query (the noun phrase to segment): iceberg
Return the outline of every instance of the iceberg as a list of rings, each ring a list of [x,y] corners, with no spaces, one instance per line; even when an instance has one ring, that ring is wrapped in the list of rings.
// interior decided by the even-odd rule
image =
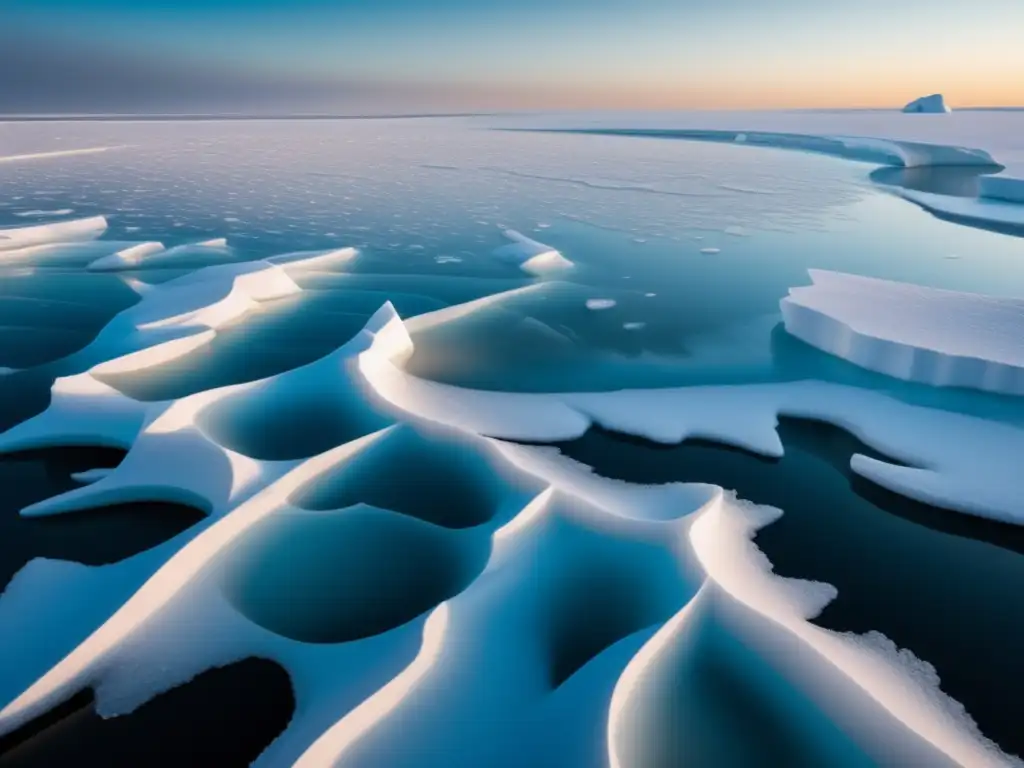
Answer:
[[[946,104],[943,95],[937,93],[918,98],[912,101],[905,106],[902,111],[905,113],[948,113],[952,111]]]
[[[922,287],[916,285],[821,270],[810,270],[812,285],[793,288],[780,303],[786,330],[806,343],[865,368],[905,380],[937,386],[965,387],[1012,395],[1024,395],[1024,300],[996,298],[982,295]]]

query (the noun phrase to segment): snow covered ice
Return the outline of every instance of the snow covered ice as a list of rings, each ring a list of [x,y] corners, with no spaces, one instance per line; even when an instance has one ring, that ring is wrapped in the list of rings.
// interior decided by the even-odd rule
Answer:
[[[947,291],[853,275],[811,270],[812,285],[795,287],[780,303],[787,331],[805,342],[864,367],[899,378],[939,386],[969,387],[1013,395],[1024,395],[1024,300],[999,299],[975,294]]]
[[[87,524],[95,512],[151,502],[190,508],[199,520],[152,547],[89,565],[44,555],[21,562],[0,598],[0,734],[18,740],[62,705],[91,689],[97,714],[130,723],[147,703],[192,690],[203,673],[260,657],[288,674],[295,704],[285,727],[265,736],[255,766],[292,766],[450,766],[646,766],[680,753],[695,765],[748,766],[784,753],[789,765],[1019,766],[1000,714],[977,704],[991,689],[934,661],[871,612],[901,586],[872,583],[872,563],[896,544],[868,528],[861,563],[832,582],[811,567],[863,544],[800,537],[800,522],[781,509],[698,477],[646,483],[627,478],[629,451],[696,447],[730,468],[740,455],[769,488],[780,460],[803,453],[837,479],[807,476],[801,488],[826,494],[819,518],[843,513],[848,498],[946,538],[942,571],[966,573],[999,555],[1016,558],[1011,532],[1024,523],[1018,484],[1024,440],[1024,298],[1010,263],[1021,242],[967,222],[1013,217],[1015,202],[901,189],[893,196],[871,185],[863,164],[934,165],[952,159],[987,171],[1015,148],[967,139],[938,143],[924,126],[881,131],[905,117],[896,112],[870,131],[855,130],[856,117],[709,117],[702,146],[641,136],[480,130],[483,118],[363,121],[287,126],[196,125],[187,149],[163,125],[85,125],[78,146],[111,146],[144,193],[150,184],[169,196],[92,216],[99,188],[12,202],[12,225],[0,228],[0,319],[19,333],[0,336],[6,404],[26,400],[0,433],[4,462],[28,462],[62,449],[96,449],[35,497],[18,496],[14,526]],[[914,233],[921,255],[863,257],[880,220]],[[622,478],[573,459],[566,448],[599,436],[622,450]],[[851,451],[789,444],[785,427],[792,421],[826,426],[857,444]],[[111,163],[115,152],[40,153],[9,168]],[[1015,658],[982,658],[990,636],[963,631],[964,659],[988,671]],[[262,160],[245,173],[214,151],[236,143]],[[217,180],[215,192],[165,177],[180,169]],[[534,128],[562,117],[487,118],[487,128],[528,119]],[[834,613],[864,621],[839,630],[827,622]],[[955,222],[935,218],[917,206],[958,214]],[[750,736],[770,721],[773,743]],[[26,174],[14,186],[42,184]]]

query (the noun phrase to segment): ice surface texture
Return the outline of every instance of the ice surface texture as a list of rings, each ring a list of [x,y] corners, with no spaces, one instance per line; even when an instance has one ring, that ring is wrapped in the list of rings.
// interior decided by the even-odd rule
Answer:
[[[907,466],[854,456],[853,471],[894,491],[975,514],[1011,519],[1019,505],[1011,499],[1024,433],[991,422],[904,405],[883,395],[818,383],[597,393],[527,394],[468,390],[416,378],[402,368],[413,349],[412,335],[390,303],[385,303],[352,339],[321,359],[268,379],[203,391],[173,401],[138,402],[101,381],[105,371],[127,375],[165,362],[246,317],[261,302],[303,293],[291,275],[326,264],[345,265],[356,255],[347,249],[207,267],[160,285],[137,284],[140,302],[114,318],[81,359],[92,367],[56,381],[48,410],[0,435],[0,450],[71,444],[122,445],[129,453],[116,469],[82,476],[89,484],[35,505],[24,514],[68,514],[97,505],[137,499],[182,501],[206,511],[208,519],[165,546],[115,565],[90,568],[37,560],[18,574],[0,601],[0,636],[35,632],[59,639],[42,647],[20,644],[13,661],[39,678],[1,692],[0,731],[8,733],[90,686],[102,715],[122,714],[207,669],[253,655],[275,660],[291,674],[297,705],[293,720],[257,761],[262,766],[414,766],[429,754],[438,765],[645,765],[643,733],[659,700],[660,682],[702,637],[732,644],[737,674],[773,670],[786,688],[791,735],[818,723],[846,735],[819,742],[790,736],[806,764],[1005,765],[1013,762],[982,737],[965,713],[939,691],[933,669],[882,639],[839,634],[807,623],[836,593],[830,585],[778,578],[751,538],[781,513],[739,502],[712,485],[640,486],[601,478],[549,448],[506,442],[572,439],[596,424],[664,443],[705,436],[771,456],[782,451],[775,425],[780,414],[833,421]],[[249,419],[313,397],[378,413],[379,424],[328,450],[278,461],[251,457],[220,442],[226,422]],[[104,614],[70,627],[46,620],[63,601],[87,594],[104,606]],[[487,306],[491,298],[416,318],[415,327],[431,327]],[[396,494],[396,470],[422,493]],[[288,614],[274,609],[281,592],[300,606]],[[366,601],[334,599],[362,588]],[[424,504],[431,494],[446,494],[447,505]],[[954,430],[957,442],[936,438]]]
[[[698,112],[639,116],[635,114],[600,114],[585,118],[571,114],[504,119],[502,127],[554,130],[579,130],[731,142],[812,151],[887,165],[914,167],[959,165],[986,168],[980,179],[980,200],[1024,204],[1024,111],[961,111],[948,114],[926,114],[912,119],[899,112],[849,110],[829,113],[783,112],[728,113]],[[1002,224],[1008,216],[1018,225],[1021,213],[1008,213],[1003,207],[974,204],[963,219]],[[959,217],[964,201],[936,194],[923,206],[930,210]],[[918,203],[916,196],[905,196]]]

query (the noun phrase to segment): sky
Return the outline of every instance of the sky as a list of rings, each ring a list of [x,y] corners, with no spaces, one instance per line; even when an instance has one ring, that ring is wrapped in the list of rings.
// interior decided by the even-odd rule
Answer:
[[[737,109],[893,107],[932,92],[943,92],[952,106],[1024,106],[1024,0],[514,0],[25,0],[0,0],[0,113],[357,113],[561,109]]]

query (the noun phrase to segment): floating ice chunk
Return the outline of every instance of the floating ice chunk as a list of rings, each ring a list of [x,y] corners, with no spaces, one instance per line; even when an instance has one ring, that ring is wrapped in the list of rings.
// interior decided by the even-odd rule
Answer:
[[[711,255],[720,253],[722,249],[715,247],[706,247],[699,250],[703,254],[707,254]]]
[[[89,264],[88,269],[92,271],[108,271],[124,269],[133,269],[139,267],[146,258],[153,255],[164,251],[163,243],[156,242],[144,242],[119,251],[113,254],[99,258]]]
[[[616,306],[616,301],[611,299],[605,299],[595,298],[586,300],[586,305],[587,309],[594,311],[606,310]]]
[[[724,232],[729,235],[739,237],[744,237],[749,236],[750,233],[742,226],[730,226],[725,228]]]
[[[227,242],[226,238],[222,237],[220,238],[215,238],[197,242],[195,245],[199,247],[214,248],[227,248]]]
[[[102,215],[88,218],[23,227],[0,229],[0,251],[23,248],[43,244],[91,240],[100,236],[108,228],[107,220]]]
[[[623,324],[623,328],[627,330],[640,330],[646,327],[646,323],[642,322],[628,322]]]
[[[500,259],[517,264],[524,271],[537,275],[572,268],[574,264],[553,247],[527,237],[514,230],[504,230],[504,236],[513,242],[495,249],[493,255]]]
[[[657,294],[653,292],[648,292],[643,295],[648,298],[655,297]]]
[[[937,93],[915,99],[906,105],[902,111],[905,113],[948,113],[952,111],[947,105],[942,94]]]
[[[809,270],[813,285],[793,288],[780,304],[787,331],[805,342],[868,369],[898,378],[938,386],[968,387],[1006,394],[1024,395],[1024,300],[995,298],[819,270]]]

